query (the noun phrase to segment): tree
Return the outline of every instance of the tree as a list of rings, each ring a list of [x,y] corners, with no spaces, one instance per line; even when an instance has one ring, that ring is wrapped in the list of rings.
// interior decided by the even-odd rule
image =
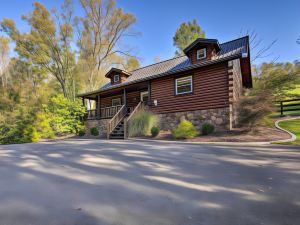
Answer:
[[[183,50],[190,44],[198,38],[205,38],[205,33],[200,26],[196,20],[195,18],[192,22],[185,23],[185,22],[181,24],[179,28],[177,29],[174,37],[173,38],[173,44],[177,49],[175,53],[177,55],[181,55],[183,54]]]
[[[13,20],[5,19],[1,22],[2,29],[10,36],[12,40],[16,42],[16,50],[21,58],[27,62],[53,75],[59,83],[64,96],[70,98],[74,98],[73,81],[73,72],[75,65],[75,55],[71,48],[71,45],[73,37],[73,28],[71,24],[72,20],[72,12],[71,1],[66,1],[62,6],[61,13],[53,11],[53,17],[51,14],[41,3],[34,3],[34,11],[27,16],[23,16],[22,19],[28,22],[31,29],[29,33],[22,33],[17,29]]]
[[[248,90],[245,95],[239,99],[237,108],[239,116],[239,124],[251,128],[255,127],[255,125],[259,124],[264,117],[275,111],[274,106],[275,102],[283,99],[296,96],[289,91],[292,90],[296,87],[297,81],[300,77],[300,69],[299,62],[294,63],[264,63],[256,69],[255,67],[256,76],[253,77],[253,89]]]
[[[249,36],[249,42],[251,53],[251,62],[254,62],[259,59],[263,59],[267,57],[269,57],[273,55],[274,57],[272,60],[272,62],[274,62],[278,60],[279,56],[274,55],[274,53],[270,51],[276,43],[278,41],[275,39],[273,40],[269,43],[264,43],[263,40],[255,30],[249,30],[243,31],[245,30],[241,29],[239,37],[246,36],[246,35]]]
[[[0,37],[0,75],[1,81],[0,81],[3,88],[6,86],[7,82],[7,70],[9,63],[10,60],[9,55],[9,44],[10,40],[8,38],[1,36]]]
[[[122,8],[117,8],[114,0],[80,0],[80,1],[85,13],[83,17],[77,19],[77,25],[79,37],[78,44],[80,51],[80,60],[85,66],[87,77],[87,90],[90,91],[99,87],[99,83],[101,83],[101,78],[99,75],[113,63],[113,59],[116,54],[132,57],[130,53],[130,49],[121,48],[120,42],[123,37],[136,35],[129,29],[137,21],[133,14],[123,12]]]

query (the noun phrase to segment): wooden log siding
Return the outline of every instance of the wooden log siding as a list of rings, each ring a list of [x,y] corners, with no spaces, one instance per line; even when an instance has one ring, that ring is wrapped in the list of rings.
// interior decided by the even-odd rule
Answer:
[[[122,98],[121,99],[121,106],[123,103],[123,95],[113,95],[115,96],[105,97],[101,97],[101,108],[109,107],[112,106],[112,99]]]
[[[128,107],[133,107],[137,106],[137,105],[140,101],[140,91],[128,92],[127,90],[126,95],[126,103]],[[101,108],[108,107],[110,107],[112,103],[112,99],[119,98],[121,98],[121,103],[123,104],[124,102],[123,95],[116,95],[112,96],[106,97],[101,97]]]
[[[216,53],[214,46],[210,44],[206,45],[200,45],[196,48],[192,50],[190,50],[189,55],[190,61],[191,59],[192,64],[194,64],[207,60],[212,59],[212,58]],[[203,59],[198,60],[197,57],[197,50],[202,49],[202,48],[206,48],[206,57],[207,58]]]
[[[150,108],[156,113],[163,113],[180,112],[196,110],[211,109],[229,107],[229,96],[228,67],[227,63],[223,63],[217,64],[203,68],[196,69],[188,73],[184,73],[176,76],[170,76],[156,79],[151,81],[151,97],[152,101],[157,99],[159,105]],[[191,94],[175,95],[175,78],[191,75],[193,76],[193,93]]]

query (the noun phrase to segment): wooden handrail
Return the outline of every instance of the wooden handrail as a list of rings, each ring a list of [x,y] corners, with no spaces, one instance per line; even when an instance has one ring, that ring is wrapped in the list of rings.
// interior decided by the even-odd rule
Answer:
[[[129,122],[133,116],[135,114],[140,111],[143,107],[143,102],[140,101],[136,107],[135,107],[133,111],[128,117],[124,119],[124,139],[128,138],[128,126]]]
[[[126,115],[127,111],[127,107],[124,105],[122,105],[122,106],[119,110],[109,122],[107,126],[107,139],[109,139],[109,136],[115,128],[121,121]]]

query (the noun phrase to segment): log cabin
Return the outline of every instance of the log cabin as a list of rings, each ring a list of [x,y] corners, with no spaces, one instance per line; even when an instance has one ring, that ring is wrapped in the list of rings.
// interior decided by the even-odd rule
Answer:
[[[189,120],[199,129],[204,122],[212,123],[218,130],[231,130],[236,124],[237,115],[236,110],[236,103],[244,88],[252,88],[252,80],[250,58],[249,37],[246,36],[220,44],[217,39],[210,39],[198,38],[183,51],[184,55],[137,69],[133,71],[125,71],[119,68],[111,68],[105,76],[111,81],[97,90],[79,95],[85,102],[93,99],[97,108],[88,111],[86,123],[87,131],[92,127],[98,127],[101,136],[109,138],[127,138],[128,125],[134,114],[144,107],[157,114],[160,120],[160,129],[165,130],[173,130],[183,118]]]

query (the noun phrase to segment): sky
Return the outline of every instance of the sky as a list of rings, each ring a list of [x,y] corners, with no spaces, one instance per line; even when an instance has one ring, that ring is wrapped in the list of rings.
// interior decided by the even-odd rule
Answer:
[[[205,0],[142,0],[117,0],[117,5],[122,8],[126,12],[132,13],[136,16],[137,20],[132,29],[141,34],[122,41],[133,47],[143,66],[154,63],[156,57],[165,60],[173,57],[176,49],[173,45],[173,37],[177,29],[181,23],[196,19],[202,28],[206,33],[206,38],[214,38],[218,39],[220,43],[228,41],[239,37],[241,32],[244,33],[248,30],[255,30],[262,42],[261,47],[266,46],[276,39],[277,41],[270,51],[268,57],[256,60],[255,64],[270,61],[278,57],[277,62],[283,62],[292,61],[300,59],[300,46],[295,42],[300,35],[300,0],[271,1],[257,0],[248,1],[244,0],[215,0],[211,1]],[[29,0],[0,0],[0,21],[4,18],[10,18],[15,20],[19,29],[26,32],[28,28],[20,16],[26,14],[33,10],[32,3],[35,1]],[[62,0],[39,0],[49,8],[60,7]],[[81,11],[78,0],[74,0],[75,6],[75,10],[79,15]]]

